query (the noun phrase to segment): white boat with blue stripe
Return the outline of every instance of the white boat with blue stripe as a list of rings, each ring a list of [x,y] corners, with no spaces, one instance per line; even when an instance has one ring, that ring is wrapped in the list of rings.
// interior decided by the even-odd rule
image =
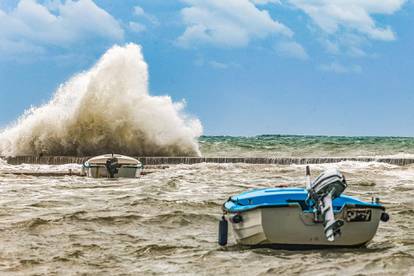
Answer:
[[[252,190],[231,197],[223,204],[223,216],[219,226],[219,245],[227,245],[227,226],[229,221],[232,226],[237,243],[245,245],[252,245],[282,247],[293,247],[297,248],[334,246],[343,247],[355,247],[367,244],[375,236],[380,220],[388,222],[389,216],[385,212],[385,208],[377,199],[370,202],[365,202],[350,196],[342,195],[343,190],[347,187],[345,177],[336,170],[329,170],[322,174],[311,183],[310,179],[306,188],[269,188]],[[308,167],[306,175],[310,175]]]

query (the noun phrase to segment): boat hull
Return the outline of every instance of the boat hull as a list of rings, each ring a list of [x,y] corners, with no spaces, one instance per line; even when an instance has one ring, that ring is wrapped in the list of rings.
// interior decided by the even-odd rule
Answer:
[[[113,178],[134,178],[140,175],[142,171],[143,167],[141,162],[137,159],[128,156],[117,154],[106,154],[89,158],[83,165],[83,174],[89,177],[96,178],[104,178],[108,177]],[[108,169],[110,170],[112,175],[109,175]]]
[[[142,168],[130,166],[128,167],[123,166],[118,169],[118,173],[117,173],[113,176],[116,178],[134,178],[140,175]],[[106,167],[104,166],[91,166],[87,168],[86,169],[86,173],[87,177],[98,178],[104,178],[108,177],[108,173]]]
[[[291,206],[259,208],[249,210],[240,214],[242,217],[242,222],[237,223],[231,222],[234,234],[238,243],[244,245],[260,245],[293,246],[297,245],[306,246],[316,246],[320,247],[329,246],[351,247],[365,244],[373,238],[377,230],[383,209],[379,208],[365,207],[345,206],[339,211],[335,213],[336,220],[343,220],[344,224],[341,228],[341,235],[336,237],[334,241],[328,241],[324,233],[324,225],[320,222],[314,222],[314,214],[310,212],[304,212],[298,204],[289,205]],[[369,214],[369,221],[366,217],[363,221],[357,221],[349,216],[356,212],[361,212]]]

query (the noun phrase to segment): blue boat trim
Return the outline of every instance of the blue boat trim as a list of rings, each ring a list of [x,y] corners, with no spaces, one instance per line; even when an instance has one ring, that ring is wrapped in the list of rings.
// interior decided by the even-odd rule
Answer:
[[[235,196],[230,197],[228,201],[224,203],[223,210],[230,213],[236,213],[248,211],[253,209],[262,208],[293,207],[300,207],[305,212],[312,212],[312,210],[306,203],[307,195],[307,190],[302,188],[266,188],[262,189],[258,189],[247,191]],[[352,206],[358,208],[378,208],[384,210],[386,209],[381,204],[372,202],[365,202],[351,196],[342,195],[333,200],[333,206],[334,212],[340,212],[344,206]]]

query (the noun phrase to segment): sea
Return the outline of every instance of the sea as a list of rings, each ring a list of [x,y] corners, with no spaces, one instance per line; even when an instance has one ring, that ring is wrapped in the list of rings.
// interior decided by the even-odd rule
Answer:
[[[414,158],[414,137],[393,137],[359,136],[326,136],[304,135],[259,135],[250,137],[238,136],[203,136],[199,139],[199,143],[203,156],[214,157],[267,157],[271,158],[280,157],[379,157],[402,158]]]
[[[389,221],[380,223],[377,233],[371,242],[361,248],[339,249],[283,250],[268,248],[252,248],[238,245],[230,228],[228,245],[223,247],[217,244],[218,222],[222,214],[221,207],[228,197],[247,190],[285,185],[295,187],[305,187],[305,166],[296,164],[284,165],[205,163],[190,165],[171,165],[151,169],[153,172],[134,179],[94,179],[74,175],[58,176],[34,175],[29,173],[79,171],[82,167],[77,164],[55,165],[35,165],[31,164],[11,165],[0,159],[0,275],[414,275],[414,165],[398,166],[385,163],[348,161],[323,164],[310,164],[312,178],[328,168],[338,168],[346,177],[349,185],[345,193],[368,201],[377,196],[391,217]],[[388,137],[346,137],[262,135],[253,137],[203,136],[198,140],[200,155],[212,157],[337,157],[385,156],[396,158],[412,158],[414,154],[414,138]]]

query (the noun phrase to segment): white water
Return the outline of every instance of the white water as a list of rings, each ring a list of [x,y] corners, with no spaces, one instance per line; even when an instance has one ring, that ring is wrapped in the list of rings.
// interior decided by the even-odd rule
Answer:
[[[378,163],[344,162],[338,165],[340,170],[346,176],[349,186],[344,193],[369,202],[372,197],[378,197],[392,218],[386,223],[381,222],[374,238],[367,246],[361,248],[293,251],[235,246],[236,239],[230,226],[228,247],[220,248],[217,243],[218,222],[222,213],[221,206],[229,197],[251,189],[272,187],[283,185],[290,187],[305,187],[305,166],[286,165],[221,164],[205,163],[191,165],[172,165],[136,179],[95,179],[76,176],[52,177],[12,174],[16,171],[52,172],[60,167],[62,172],[67,172],[68,166],[29,165],[0,167],[0,226],[1,232],[0,275],[41,275],[46,274],[69,275],[85,274],[91,275],[245,275],[247,270],[251,275],[414,275],[414,166],[384,166]],[[337,164],[311,165],[312,180],[324,169]]]
[[[134,44],[129,44],[124,47],[115,46],[108,50],[92,68],[75,76],[58,89],[50,102],[40,107],[32,108],[19,118],[18,121],[0,133],[0,155],[31,155],[36,154],[59,155],[88,155],[113,152],[135,155],[200,155],[197,139],[202,133],[202,127],[199,120],[188,116],[183,112],[184,102],[173,102],[169,96],[150,96],[148,92],[148,70],[139,46]]]

